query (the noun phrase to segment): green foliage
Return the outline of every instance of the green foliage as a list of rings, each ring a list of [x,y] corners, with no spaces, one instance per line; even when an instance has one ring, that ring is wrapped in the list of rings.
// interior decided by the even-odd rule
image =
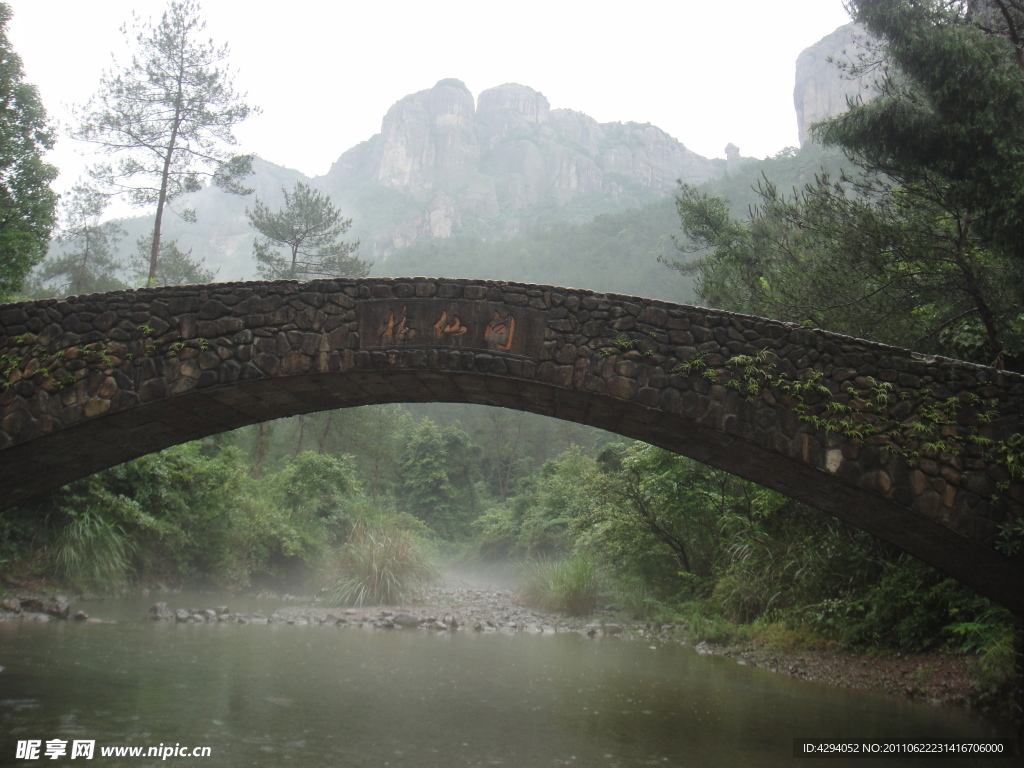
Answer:
[[[504,503],[493,505],[474,522],[477,544],[486,554],[513,556],[557,556],[572,551],[577,537],[574,531],[575,522],[592,506],[603,504],[604,483],[598,463],[577,446],[569,449],[556,458],[544,463],[535,475],[523,478],[517,485],[515,494]]]
[[[232,555],[229,544],[232,513],[243,494],[246,478],[245,472],[233,452],[223,452],[215,456],[202,455],[200,443],[189,443],[128,462],[69,486],[60,493],[59,506],[71,515],[87,499],[120,524],[135,540],[144,556],[142,564],[144,573],[193,578],[222,575]]]
[[[726,473],[712,469],[667,451],[640,443],[629,446],[614,444],[606,447],[599,458],[605,470],[594,496],[601,502],[586,506],[572,522],[579,545],[598,554],[619,575],[640,575],[663,594],[675,596],[701,590],[712,577],[722,552],[718,521],[733,508],[749,506],[753,497],[748,487]]]
[[[927,351],[991,362],[1005,350],[1018,354],[1019,305],[1024,277],[1018,264],[999,259],[966,237],[961,220],[967,213],[894,186],[886,177],[833,180],[825,174],[787,198],[773,184],[764,180],[758,187],[759,199],[746,223],[732,218],[722,200],[683,186],[677,201],[686,242],[681,248],[711,253],[679,267],[697,275],[699,297],[710,305],[811,325]]]
[[[528,561],[523,567],[525,571],[522,595],[527,604],[544,611],[560,611],[572,616],[588,616],[593,613],[603,589],[604,581],[597,563],[592,557],[582,554],[578,554],[568,559],[552,560],[543,559]]]
[[[426,555],[423,547],[410,531],[398,527],[393,523],[371,523],[361,519],[356,522],[347,541],[333,556],[326,589],[328,601],[338,605],[393,605],[414,601],[438,574]]]
[[[1020,235],[1024,217],[1024,197],[1019,180],[1024,167],[1024,131],[1016,117],[1024,108],[1024,71],[1016,29],[1024,18],[1013,3],[996,2],[1003,14],[975,10],[967,3],[862,0],[851,4],[851,14],[883,42],[882,55],[887,68],[879,81],[880,96],[819,126],[816,134],[827,143],[840,147],[867,172],[889,178],[887,197],[911,213],[909,221],[917,225],[909,236],[927,247],[944,244],[933,256],[921,260],[931,271],[946,269],[952,274],[944,283],[961,282],[951,297],[960,299],[969,321],[958,324],[951,318],[934,329],[958,354],[970,354],[973,345],[985,355],[972,358],[1006,367],[1021,358],[1019,305],[1024,294],[1024,246]],[[921,302],[923,314],[937,313],[928,299]]]
[[[37,89],[24,81],[21,59],[12,49],[7,34],[7,25],[12,15],[10,6],[0,2],[0,104],[4,105],[0,113],[0,299],[9,298],[17,292],[30,269],[40,262],[46,253],[51,231],[55,221],[57,195],[49,186],[58,174],[57,168],[43,161],[43,154],[52,148],[54,140]]]
[[[961,652],[976,654],[976,666],[979,684],[984,689],[999,691],[1007,704],[1012,707],[1014,691],[1018,682],[1015,667],[1014,634],[1014,617],[1006,609],[995,607],[969,615],[945,628],[954,638],[953,642]]]
[[[205,26],[195,0],[171,0],[158,25],[135,19],[133,55],[130,63],[119,70],[105,71],[96,94],[77,116],[80,123],[73,136],[117,157],[116,163],[98,163],[89,172],[106,191],[123,196],[132,205],[143,207],[156,206],[146,281],[151,284],[158,280],[163,216],[166,208],[183,195],[200,190],[205,176],[229,193],[248,194],[240,181],[251,172],[252,156],[234,156],[226,149],[237,143],[231,129],[255,111],[234,92],[230,73],[223,65],[229,50],[201,37]],[[194,211],[184,209],[178,212],[185,220],[195,220]]]
[[[722,536],[728,541],[727,554],[709,605],[731,620],[749,623],[769,622],[799,633],[809,631],[857,648],[893,648],[912,652],[948,648],[964,651],[974,651],[989,643],[994,614],[992,604],[918,560],[890,548],[862,532],[796,503],[788,502],[765,514],[728,516],[722,520]]]
[[[71,484],[50,494],[34,511],[13,510],[0,514],[0,526],[23,539],[22,548],[31,543],[29,519],[50,521],[53,541],[86,541],[85,536],[114,530],[134,554],[127,575],[144,580],[159,578],[173,581],[243,585],[254,579],[294,577],[317,569],[328,550],[342,542],[358,512],[358,488],[349,458],[305,452],[285,462],[279,472],[266,474],[258,483],[251,479],[251,468],[241,452],[212,437],[139,458]],[[89,550],[58,543],[54,548],[72,553]],[[59,572],[71,579],[73,570],[62,566]]]
[[[882,565],[881,573],[875,582],[861,586],[861,595],[843,597],[824,602],[818,606],[815,620],[835,627],[849,645],[864,647],[891,647],[914,652],[947,647],[965,650],[979,648],[978,639],[987,614],[993,610],[992,605],[952,579],[945,578],[935,570],[915,559],[904,556]]]
[[[700,601],[685,601],[677,605],[673,621],[681,624],[692,641],[724,644],[729,643],[741,638],[743,634],[742,630],[718,613],[714,611],[708,603]]]
[[[215,272],[206,268],[188,252],[181,251],[174,240],[161,240],[159,247],[159,254],[153,278],[155,285],[196,285],[212,282],[215,277]],[[131,260],[129,272],[133,284],[146,285],[151,271],[152,237],[144,234],[136,241],[136,252]]]
[[[667,613],[667,606],[655,593],[646,580],[638,576],[627,576],[616,579],[612,585],[612,599],[616,607],[625,611],[633,620],[643,620],[653,622]]]
[[[823,170],[815,178],[796,181],[792,195],[780,193],[792,183],[772,175],[767,166],[745,220],[736,219],[719,186],[710,194],[684,186],[677,201],[685,237],[679,246],[698,260],[674,265],[697,276],[700,300],[715,306],[790,320],[917,349],[1007,367],[1021,365],[1024,321],[1019,311],[1024,295],[1024,249],[1019,229],[1024,221],[1024,199],[1019,182],[1024,155],[1024,131],[1016,118],[1024,105],[1024,72],[1016,30],[1024,18],[1015,4],[996,3],[1006,15],[971,10],[968,3],[865,0],[851,4],[852,14],[883,42],[853,67],[861,75],[873,70],[880,94],[817,126],[814,136],[848,155],[847,171]]]
[[[246,209],[246,215],[250,224],[262,237],[255,240],[254,249],[258,273],[266,279],[290,279],[305,280],[336,277],[363,277],[368,275],[370,264],[360,260],[353,255],[360,243],[340,241],[341,236],[351,227],[351,219],[342,219],[340,211],[325,193],[313,189],[307,184],[296,182],[293,192],[283,189],[285,208],[274,213],[257,197],[252,210]]]
[[[713,594],[713,602],[726,616],[738,621],[749,622],[762,617],[774,618],[826,600],[847,590],[851,583],[861,583],[873,577],[877,557],[871,537],[849,528],[823,514],[772,494],[775,502],[760,508],[753,514],[730,514],[720,521],[726,554]]]
[[[464,538],[469,534],[472,521],[481,514],[475,487],[477,458],[467,434],[458,427],[451,426],[441,430],[429,419],[425,419],[411,429],[399,453],[397,461],[399,473],[396,496],[403,508],[424,522],[440,537],[452,541]]]
[[[283,468],[274,475],[271,486],[280,506],[290,510],[292,514],[311,520],[324,520],[336,515],[346,507],[349,498],[359,491],[351,457],[322,454],[306,450],[289,459]]]
[[[1018,181],[1024,171],[1024,129],[1017,118],[1024,110],[1024,70],[1018,33],[1024,14],[1017,3],[996,0],[990,9],[972,8],[989,4],[932,0],[858,0],[850,3],[851,15],[883,43],[882,55],[886,68],[879,80],[880,96],[822,125],[817,133],[825,142],[842,147],[862,166],[883,172],[920,199],[927,195],[944,199],[950,209],[963,210],[965,233],[994,255],[1020,260],[1024,255],[1019,229],[1024,221],[1024,191]]]
[[[280,553],[284,558],[298,558],[306,562],[316,562],[329,548],[341,543],[357,516],[353,503],[359,489],[350,457],[304,451],[289,459],[279,471],[263,478],[264,490],[274,514],[275,536],[270,539],[279,541]],[[266,547],[266,538],[264,534],[262,544]]]
[[[73,518],[64,528],[55,544],[54,567],[56,575],[75,588],[96,593],[121,593],[127,588],[134,546],[129,538],[119,526],[107,522],[93,510],[89,509]]]

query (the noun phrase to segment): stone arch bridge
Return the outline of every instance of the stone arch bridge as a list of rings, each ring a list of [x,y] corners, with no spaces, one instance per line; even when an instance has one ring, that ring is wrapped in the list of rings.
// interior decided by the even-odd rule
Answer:
[[[1020,452],[1024,376],[766,319],[656,301],[563,288],[483,281],[415,278],[238,283],[132,290],[0,306],[0,508],[13,505],[72,480],[158,449],[264,420],[333,408],[391,402],[448,401],[502,406],[584,423],[664,447],[801,499],[912,553],[1024,616],[1024,555],[1008,556],[1003,527],[1024,516],[1024,484],[1010,471]]]

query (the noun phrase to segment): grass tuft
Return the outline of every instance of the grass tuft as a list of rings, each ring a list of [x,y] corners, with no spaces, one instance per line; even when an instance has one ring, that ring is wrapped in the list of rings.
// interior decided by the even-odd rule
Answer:
[[[545,560],[534,560],[526,564],[527,571],[522,596],[526,603],[541,610],[563,612],[572,616],[587,616],[593,613],[602,590],[603,580],[594,560],[583,555],[577,555],[572,558],[557,561]]]
[[[77,517],[63,529],[57,541],[54,562],[57,575],[69,584],[77,588],[98,593],[118,593],[126,591],[134,546],[119,526],[104,521],[99,515],[88,511]]]
[[[438,574],[412,533],[392,525],[373,524],[360,519],[353,528],[346,542],[336,553],[328,580],[327,601],[337,605],[394,605],[415,600]]]

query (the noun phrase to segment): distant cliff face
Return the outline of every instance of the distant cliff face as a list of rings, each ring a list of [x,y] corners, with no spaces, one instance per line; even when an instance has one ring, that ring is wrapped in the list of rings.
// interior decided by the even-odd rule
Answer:
[[[839,64],[856,61],[858,56],[865,51],[865,42],[869,40],[867,33],[862,27],[851,23],[841,27],[801,53],[796,62],[796,75],[794,93],[794,104],[798,123],[799,137],[801,146],[809,139],[811,126],[816,122],[845,111],[850,98],[859,98],[869,99],[875,93],[872,83],[873,75],[852,78],[841,70]]]
[[[468,227],[497,236],[514,234],[536,223],[540,208],[563,207],[588,197],[621,198],[624,205],[648,200],[673,190],[678,178],[696,184],[721,174],[723,165],[702,158],[656,127],[631,123],[600,124],[586,115],[566,109],[551,110],[546,97],[531,88],[511,83],[481,92],[476,103],[464,83],[450,79],[398,101],[385,115],[380,133],[343,154],[319,184],[338,199],[355,199],[373,185],[399,194],[406,209],[403,219],[363,240],[380,256],[421,236],[446,237]]]

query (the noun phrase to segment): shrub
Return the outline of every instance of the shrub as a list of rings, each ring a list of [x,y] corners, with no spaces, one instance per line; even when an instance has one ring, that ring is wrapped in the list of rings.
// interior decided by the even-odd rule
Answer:
[[[362,519],[356,522],[345,544],[338,550],[328,579],[327,600],[338,605],[389,605],[407,602],[417,597],[437,576],[437,572],[424,553],[423,548],[411,532],[386,523],[369,523]]]
[[[639,620],[650,620],[666,612],[666,608],[643,579],[636,577],[619,578],[614,585],[614,600],[617,606],[628,613],[631,618]]]
[[[715,612],[705,603],[694,601],[678,604],[675,620],[683,625],[688,636],[693,643],[704,642],[719,644],[730,643],[746,639],[746,630],[742,627],[738,627],[719,614]]]

